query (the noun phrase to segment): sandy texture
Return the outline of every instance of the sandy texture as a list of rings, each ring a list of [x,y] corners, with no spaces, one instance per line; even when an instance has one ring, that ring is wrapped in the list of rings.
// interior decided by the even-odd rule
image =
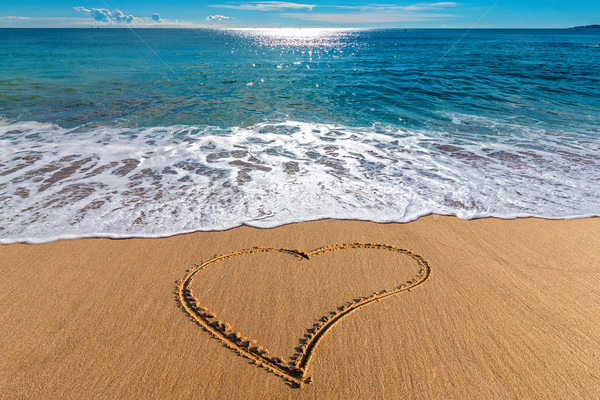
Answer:
[[[429,216],[408,224],[379,224],[351,221],[317,221],[264,230],[244,227],[223,232],[197,233],[162,239],[95,239],[69,240],[37,245],[16,244],[0,247],[0,398],[207,398],[318,398],[600,398],[600,218],[553,222],[541,219],[464,221],[450,217]],[[187,270],[216,256],[254,247],[296,249],[306,253],[327,245],[357,242],[387,244],[416,253],[431,265],[431,275],[417,286],[364,305],[338,321],[319,341],[305,374],[314,381],[296,389],[276,374],[235,350],[194,322],[179,302],[175,291]],[[321,324],[320,318],[333,315],[383,290],[393,290],[418,276],[421,266],[407,254],[376,248],[344,248],[306,258],[278,251],[241,254],[209,265],[196,273],[190,288],[199,305],[211,313],[241,334],[288,363]]]

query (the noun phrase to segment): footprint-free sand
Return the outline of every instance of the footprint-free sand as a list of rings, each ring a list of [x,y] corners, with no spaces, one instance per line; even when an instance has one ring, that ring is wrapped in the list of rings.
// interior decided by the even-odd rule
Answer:
[[[379,224],[367,222],[328,220],[293,224],[271,229],[240,228],[219,232],[201,232],[160,239],[78,239],[39,244],[0,245],[0,399],[132,398],[196,399],[275,399],[518,398],[600,398],[600,219],[548,220],[531,218],[511,220],[485,219],[466,221],[452,217],[428,216],[407,224]],[[301,389],[280,376],[266,360],[283,359],[283,366],[292,366],[320,330],[324,330],[303,373]],[[182,303],[177,290],[190,271],[202,266],[189,285],[195,304]],[[346,243],[360,243],[320,253],[313,250]],[[222,321],[212,332],[193,316],[211,322]],[[274,251],[238,252],[258,246]],[[233,255],[213,263],[215,255]],[[430,266],[430,274],[423,276],[423,265]],[[322,328],[335,318],[334,325]]]

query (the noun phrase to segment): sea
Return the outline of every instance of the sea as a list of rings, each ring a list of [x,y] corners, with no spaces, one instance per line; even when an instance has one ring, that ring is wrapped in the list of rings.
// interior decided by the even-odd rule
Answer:
[[[0,243],[40,242],[79,237],[161,237],[195,231],[223,230],[243,225],[267,228],[295,222],[331,218],[404,223],[429,214],[453,215],[463,219],[537,217],[560,219],[600,215],[600,30],[392,29],[124,29],[0,29]]]

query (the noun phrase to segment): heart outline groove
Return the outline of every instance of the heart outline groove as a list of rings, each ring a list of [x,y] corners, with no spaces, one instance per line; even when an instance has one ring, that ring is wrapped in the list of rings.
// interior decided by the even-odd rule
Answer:
[[[387,297],[393,296],[411,289],[424,283],[431,276],[431,268],[429,262],[419,255],[408,250],[385,244],[363,243],[346,243],[326,246],[307,252],[283,248],[272,248],[256,247],[216,256],[188,270],[186,276],[177,282],[176,295],[179,305],[191,318],[198,325],[229,348],[258,365],[275,374],[294,387],[302,387],[304,383],[312,383],[312,378],[307,376],[309,366],[315,351],[322,338],[342,319],[359,309]],[[320,318],[305,341],[295,359],[286,365],[284,360],[280,357],[272,357],[253,341],[234,333],[231,325],[219,321],[216,315],[200,305],[198,299],[193,295],[192,284],[198,272],[217,262],[245,254],[275,252],[286,253],[297,257],[299,261],[309,260],[313,257],[329,252],[351,248],[369,248],[393,251],[410,256],[419,266],[419,270],[416,276],[411,278],[392,289],[384,289],[348,303],[342,307],[338,307],[336,311]]]

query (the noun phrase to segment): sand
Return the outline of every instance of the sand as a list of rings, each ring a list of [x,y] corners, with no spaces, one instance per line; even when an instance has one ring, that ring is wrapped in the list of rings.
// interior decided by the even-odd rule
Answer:
[[[412,398],[417,399],[600,398],[600,219],[548,220],[530,218],[513,220],[485,219],[466,221],[451,217],[429,216],[407,224],[378,224],[366,222],[326,220],[289,225],[267,230],[244,227],[222,232],[202,232],[161,239],[84,239],[0,246],[0,399],[128,398],[201,399],[233,398],[246,399]],[[313,250],[346,242],[355,245],[327,247],[322,253]],[[230,254],[229,258],[218,260],[213,256]]]

